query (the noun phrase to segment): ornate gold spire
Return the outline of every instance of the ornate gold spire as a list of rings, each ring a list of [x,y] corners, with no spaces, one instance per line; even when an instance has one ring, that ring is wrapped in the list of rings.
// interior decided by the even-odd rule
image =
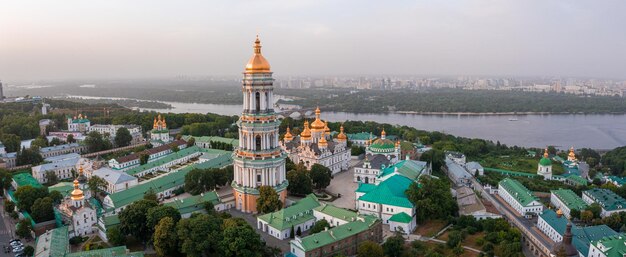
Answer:
[[[318,143],[319,146],[322,147],[327,147],[328,145],[328,143],[326,139],[324,138],[326,137],[321,137]]]
[[[544,158],[548,158],[549,156],[548,152],[548,148],[545,148],[544,155],[543,156]]]
[[[337,136],[337,138],[338,140],[344,142],[342,141],[347,141],[347,137],[345,133],[344,132],[344,128],[343,123],[340,127],[340,132]]]
[[[381,134],[381,139],[385,139],[386,135],[386,133],[383,127]]]
[[[568,159],[574,160],[575,158],[576,160],[576,156],[574,151],[574,147],[572,146],[569,151],[568,155]]]
[[[288,126],[286,132],[284,136],[284,140],[289,141],[291,141],[293,139],[293,135],[290,133],[290,129]]]
[[[310,140],[311,138],[311,130],[309,128],[309,122],[307,121],[304,122],[304,127],[302,132],[301,135],[300,134],[302,140]]]
[[[153,129],[157,129],[158,125],[157,124],[157,119],[155,116],[153,124]]]
[[[79,174],[81,177],[84,173],[84,170],[82,165],[83,164],[79,165]]]
[[[397,148],[400,147],[401,143],[400,144],[400,140],[397,140],[395,144],[396,149]]]
[[[325,125],[325,126],[324,130],[326,135],[330,135],[330,131],[331,133],[329,126],[328,128],[328,123],[326,120]]]
[[[78,200],[82,200],[84,199],[84,195],[82,190],[79,187],[79,181],[76,179],[73,181],[74,189],[71,193],[71,199],[76,201]]]
[[[248,62],[245,67],[245,73],[261,73],[270,72],[270,66],[269,62],[265,59],[261,53],[261,46],[259,36],[258,38],[258,34],[254,43],[254,53],[253,55]]]
[[[321,132],[319,131],[324,131],[326,124],[320,119],[321,115],[321,112],[318,106],[316,110],[315,109],[315,114],[316,118],[315,119],[313,123],[312,121],[311,127],[312,131]]]

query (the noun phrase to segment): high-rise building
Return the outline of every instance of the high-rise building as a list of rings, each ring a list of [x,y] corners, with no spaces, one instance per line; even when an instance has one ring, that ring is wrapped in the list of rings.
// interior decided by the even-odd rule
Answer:
[[[0,80],[0,100],[4,99],[3,90],[2,82]]]
[[[234,170],[234,180],[232,184],[234,192],[236,209],[248,213],[256,213],[256,203],[259,196],[259,187],[264,186],[270,186],[274,188],[283,204],[286,198],[288,181],[286,179],[285,163],[286,155],[282,150],[279,144],[279,122],[273,108],[273,80],[269,62],[262,56],[260,41],[258,35],[254,45],[254,53],[245,68],[242,84],[243,102],[243,112],[238,122],[239,130],[239,146],[233,154]]]

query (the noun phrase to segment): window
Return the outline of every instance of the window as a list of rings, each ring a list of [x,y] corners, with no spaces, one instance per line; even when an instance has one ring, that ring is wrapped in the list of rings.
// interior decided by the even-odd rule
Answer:
[[[259,112],[260,110],[260,93],[258,92],[257,91],[255,95],[256,111]]]

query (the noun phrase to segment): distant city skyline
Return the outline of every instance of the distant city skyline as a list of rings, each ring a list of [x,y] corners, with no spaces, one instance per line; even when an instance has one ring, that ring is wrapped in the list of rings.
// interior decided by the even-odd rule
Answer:
[[[625,1],[501,1],[479,0],[454,3],[447,1],[397,1],[381,3],[374,1],[240,1],[216,2],[194,1],[177,2],[163,1],[70,1],[60,4],[54,1],[5,1],[0,4],[0,80],[5,82],[46,79],[130,78],[174,77],[179,75],[202,76],[238,76],[250,55],[255,34],[260,33],[264,53],[278,76],[371,75],[381,74],[451,76],[527,76],[584,77],[626,79],[626,17],[622,13],[626,6]]]

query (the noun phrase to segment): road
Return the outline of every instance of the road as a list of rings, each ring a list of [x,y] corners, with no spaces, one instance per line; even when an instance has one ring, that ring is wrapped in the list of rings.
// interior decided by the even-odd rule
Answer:
[[[12,234],[13,234],[15,230],[15,226],[12,220],[4,210],[4,197],[0,201],[0,216],[2,220],[0,223],[0,246],[2,246],[0,250],[0,257],[11,256],[11,257],[15,255],[11,253],[8,254],[4,252],[4,246],[9,246],[9,242],[12,238]]]

